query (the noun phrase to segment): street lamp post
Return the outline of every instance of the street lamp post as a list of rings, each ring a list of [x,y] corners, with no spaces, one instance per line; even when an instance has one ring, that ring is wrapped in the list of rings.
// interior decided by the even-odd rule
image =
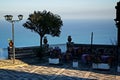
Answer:
[[[12,36],[13,46],[12,50],[13,54],[13,65],[15,62],[15,49],[14,36],[14,23],[17,22],[21,21],[23,19],[23,15],[18,15],[18,20],[13,20],[13,16],[11,15],[5,15],[4,18],[5,16],[5,20],[11,23],[12,23]]]
[[[115,6],[116,12],[116,19],[115,19],[117,30],[117,63],[119,67],[120,65],[120,0],[118,3],[117,1],[117,6]]]

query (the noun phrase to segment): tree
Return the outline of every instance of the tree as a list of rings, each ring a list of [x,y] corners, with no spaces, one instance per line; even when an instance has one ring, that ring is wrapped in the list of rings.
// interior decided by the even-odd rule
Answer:
[[[27,21],[25,21],[27,22],[23,24],[24,27],[31,30],[32,31],[33,31],[39,34],[40,36],[40,45],[42,48],[42,41],[43,37],[47,34],[52,36],[55,37],[53,36],[58,36],[59,38],[61,31],[61,27],[63,24],[63,23],[60,16],[56,14],[51,13],[50,10],[48,13],[45,9],[44,11],[40,12],[42,11],[34,11],[34,13],[29,15],[29,17]]]

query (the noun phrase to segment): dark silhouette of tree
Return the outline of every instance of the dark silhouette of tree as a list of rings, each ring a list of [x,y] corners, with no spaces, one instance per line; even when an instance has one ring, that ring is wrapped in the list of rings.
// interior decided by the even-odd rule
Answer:
[[[48,34],[54,37],[55,36],[59,37],[61,32],[61,27],[63,24],[63,23],[60,16],[56,14],[51,13],[50,10],[48,13],[45,9],[44,11],[34,11],[34,13],[29,15],[29,17],[27,21],[25,21],[27,22],[23,24],[24,27],[31,30],[32,31],[33,31],[39,34],[40,36],[40,45],[42,48],[42,40],[45,35]]]

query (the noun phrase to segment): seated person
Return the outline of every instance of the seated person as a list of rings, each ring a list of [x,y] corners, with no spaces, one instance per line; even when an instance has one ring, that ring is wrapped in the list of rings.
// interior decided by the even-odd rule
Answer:
[[[50,56],[52,58],[61,58],[61,49],[57,47],[56,49],[56,47],[51,51]]]
[[[102,61],[106,63],[112,64],[113,60],[114,62],[113,51],[109,51],[105,53],[106,54],[101,55]]]
[[[82,53],[82,48],[80,46],[76,51],[78,57],[81,59]]]
[[[61,49],[57,46],[58,47],[55,47],[56,52],[57,51],[59,59],[63,58],[62,57]]]
[[[64,57],[65,61],[69,62],[70,61],[74,58],[73,57],[74,52],[73,48],[68,48],[68,49],[65,54]]]
[[[91,62],[91,59],[90,50],[86,48],[83,49],[81,55],[82,53],[81,58],[81,59],[83,63],[87,63]]]

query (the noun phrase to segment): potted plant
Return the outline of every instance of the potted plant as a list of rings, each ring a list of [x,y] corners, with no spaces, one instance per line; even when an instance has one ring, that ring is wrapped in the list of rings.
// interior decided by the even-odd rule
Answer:
[[[73,60],[72,66],[77,68],[78,66],[78,60],[79,59],[75,58]]]
[[[92,64],[92,68],[95,69],[106,69],[106,70],[110,69],[110,65],[107,63],[102,62],[102,60],[98,57],[97,56],[94,60],[94,62]]]
[[[57,50],[55,49],[54,48],[52,52],[51,50],[49,61],[49,64],[59,64],[59,54]]]
[[[93,69],[97,69],[98,67],[99,62],[100,64],[100,59],[96,56],[94,56],[92,66]]]

